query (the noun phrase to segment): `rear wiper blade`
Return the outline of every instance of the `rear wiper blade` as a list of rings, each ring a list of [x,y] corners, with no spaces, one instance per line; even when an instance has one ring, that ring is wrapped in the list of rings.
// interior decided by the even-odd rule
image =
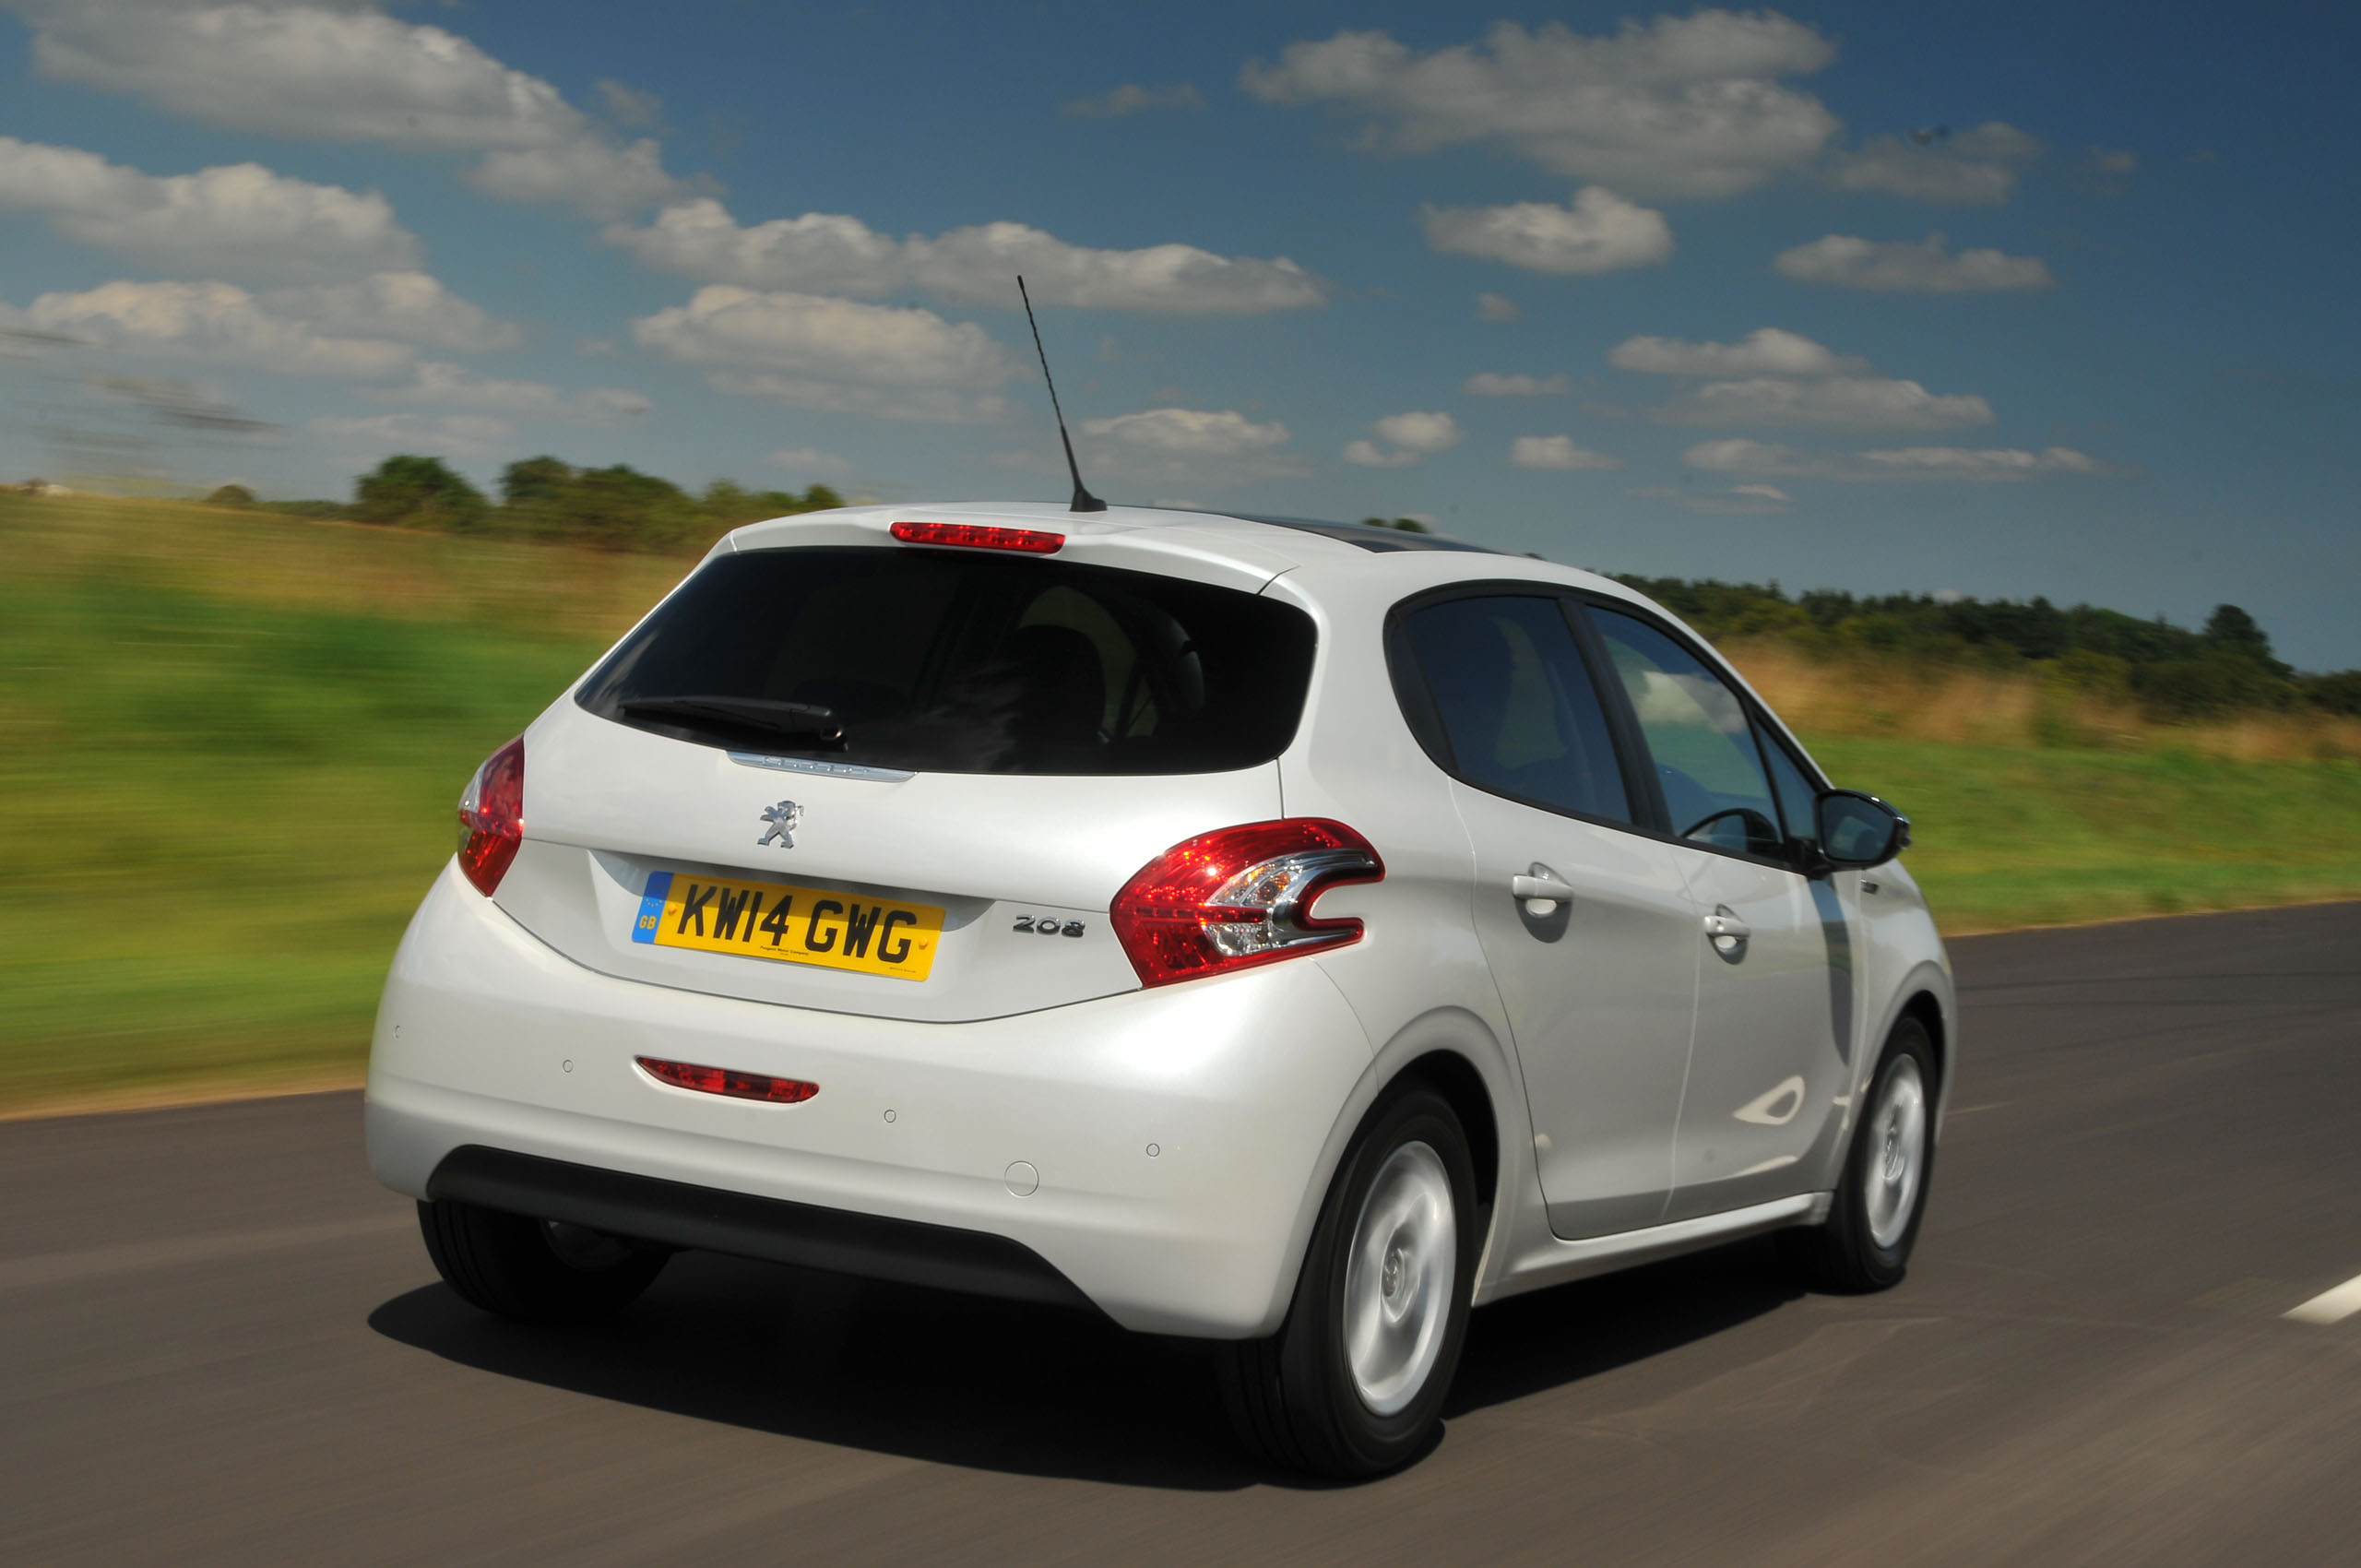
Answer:
[[[761,698],[699,695],[623,698],[619,705],[626,714],[651,718],[714,721],[765,731],[785,736],[808,737],[825,743],[840,742],[845,733],[835,709],[823,705]]]

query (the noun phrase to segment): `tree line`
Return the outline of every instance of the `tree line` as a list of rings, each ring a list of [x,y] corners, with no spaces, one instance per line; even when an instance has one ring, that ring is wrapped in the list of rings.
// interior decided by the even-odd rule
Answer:
[[[2276,657],[2267,633],[2236,605],[2219,604],[2201,631],[2094,606],[1923,594],[1866,595],[1816,588],[1791,596],[1780,587],[1619,574],[1617,578],[1665,605],[1714,640],[1772,636],[1824,658],[1855,654],[2037,671],[2069,686],[2134,701],[2153,716],[2172,720],[2243,710],[2314,710],[2361,717],[2361,671],[2302,674]],[[356,479],[352,501],[261,502],[243,486],[224,485],[207,499],[215,504],[310,517],[579,543],[610,550],[664,551],[696,545],[748,521],[843,505],[836,491],[816,482],[804,491],[750,491],[724,478],[696,493],[623,465],[585,469],[547,455],[512,462],[502,472],[496,503],[438,457],[397,454]],[[1367,524],[1424,533],[1418,519],[1371,517]]]
[[[440,458],[405,454],[387,457],[370,472],[356,477],[352,501],[262,502],[243,486],[223,485],[206,499],[211,504],[307,517],[341,518],[358,522],[578,543],[611,550],[664,551],[706,542],[721,531],[766,517],[841,506],[844,499],[829,486],[815,483],[803,491],[749,490],[723,478],[695,493],[623,464],[587,469],[547,455],[511,462],[502,472],[496,503]]]
[[[2244,709],[2317,710],[2361,717],[2361,671],[2303,674],[2275,656],[2268,635],[2248,612],[2233,604],[2218,604],[2201,631],[2085,604],[2060,607],[2039,596],[2026,601],[1921,594],[1866,595],[1815,589],[1790,596],[1777,586],[1619,575],[1619,580],[1659,601],[1714,640],[1760,636],[1780,638],[1822,656],[1873,654],[1942,663],[2035,669],[2068,685],[2135,701],[2153,717],[2169,719],[2202,717]]]

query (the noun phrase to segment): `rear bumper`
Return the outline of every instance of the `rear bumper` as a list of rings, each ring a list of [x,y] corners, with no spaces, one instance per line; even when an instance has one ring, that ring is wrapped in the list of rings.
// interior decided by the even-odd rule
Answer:
[[[430,1198],[470,1202],[508,1212],[577,1224],[623,1236],[917,1285],[1056,1305],[1090,1307],[1083,1294],[1038,1254],[1003,1236],[792,1203],[468,1144],[445,1156],[428,1181]]]
[[[1317,965],[1291,964],[989,1021],[931,1025],[751,1003],[605,977],[563,958],[447,870],[415,917],[389,975],[372,1051],[367,1115],[370,1162],[382,1182],[412,1196],[458,1196],[672,1242],[1034,1300],[1083,1298],[1128,1328],[1219,1337],[1269,1333],[1284,1317],[1333,1127],[1371,1064],[1369,1043],[1352,1012]],[[657,1084],[633,1063],[642,1053],[813,1081],[821,1093],[791,1107],[726,1099]]]

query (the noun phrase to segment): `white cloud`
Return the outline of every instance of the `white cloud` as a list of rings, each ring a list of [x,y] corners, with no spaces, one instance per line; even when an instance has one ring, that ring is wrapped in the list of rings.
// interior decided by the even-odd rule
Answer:
[[[702,198],[669,206],[648,226],[611,225],[606,237],[646,266],[706,280],[868,297],[913,289],[945,303],[1014,305],[1014,277],[1022,272],[1038,304],[1182,314],[1251,314],[1320,304],[1325,293],[1318,281],[1288,259],[1229,258],[1178,243],[1121,251],[1077,246],[1020,223],[998,222],[896,240],[848,215],[812,213],[742,228],[718,200]]]
[[[1150,109],[1180,109],[1202,110],[1206,102],[1193,83],[1182,83],[1148,87],[1126,83],[1106,92],[1067,102],[1062,111],[1068,116],[1088,118],[1113,118]]]
[[[660,126],[663,118],[661,99],[655,93],[636,89],[613,78],[600,78],[595,84],[606,116],[618,125],[635,129],[652,130]]]
[[[148,356],[201,361],[288,374],[371,378],[395,374],[409,365],[415,350],[397,341],[322,334],[308,322],[270,313],[246,291],[225,282],[115,282],[80,293],[45,292],[18,313],[0,306],[0,327],[20,327],[75,339],[88,345]]]
[[[1187,481],[1217,484],[1243,478],[1299,477],[1310,470],[1301,458],[1284,451],[1291,434],[1280,421],[1257,422],[1234,410],[1208,410],[1169,407],[1082,422],[1076,435],[1086,470],[1166,483]]]
[[[1478,319],[1488,322],[1504,322],[1517,320],[1521,313],[1513,302],[1494,292],[1480,291],[1475,296]]]
[[[1267,102],[1323,104],[1389,122],[1371,145],[1413,153],[1473,143],[1497,142],[1559,175],[1605,182],[1651,196],[1720,196],[1750,188],[1776,173],[1808,166],[1839,128],[1837,121],[1814,97],[1784,85],[1780,78],[1816,72],[1833,61],[1835,47],[1810,28],[1774,14],[1706,9],[1686,16],[1626,22],[1612,35],[1584,36],[1555,22],[1529,30],[1513,22],[1497,23],[1480,43],[1418,53],[1382,32],[1342,31],[1323,42],[1291,42],[1275,65],[1252,61],[1242,71],[1241,86]]]
[[[562,200],[600,215],[679,194],[683,186],[661,172],[653,142],[617,146],[549,82],[507,67],[469,41],[439,28],[403,22],[364,5],[172,4],[166,0],[25,0],[19,6],[33,27],[33,64],[46,77],[135,96],[160,109],[206,123],[309,140],[374,143],[408,149],[484,152],[491,155],[473,178],[490,193],[520,199]]]
[[[212,167],[189,174],[158,177],[110,161],[92,152],[0,137],[0,208],[39,211],[67,238],[123,255],[222,276],[270,279],[330,277],[416,264],[417,238],[397,221],[391,206],[382,196],[291,179],[254,163]]]
[[[1990,424],[1994,416],[1987,400],[1976,395],[1933,395],[1916,381],[1865,376],[1830,376],[1814,379],[1754,378],[1710,383],[1684,394],[1654,411],[1654,418],[1665,423],[1868,429],[1938,430]]]
[[[926,309],[887,307],[840,299],[717,284],[699,290],[685,305],[670,307],[633,322],[635,340],[678,362],[707,369],[709,381],[721,391],[775,398],[798,407],[884,417],[951,422],[996,419],[1005,406],[997,390],[1018,371],[1019,361],[974,324],[952,324]]]
[[[1670,257],[1674,243],[1662,213],[1632,204],[1601,186],[1587,186],[1578,191],[1568,208],[1536,201],[1477,208],[1424,208],[1420,218],[1431,248],[1439,252],[1470,255],[1556,276],[1594,275],[1621,268],[1660,263]]]
[[[621,146],[585,137],[552,147],[490,151],[466,179],[473,187],[489,196],[520,202],[568,203],[589,216],[611,218],[653,206],[681,192],[682,184],[662,170],[660,148],[653,139],[645,138]]]
[[[2036,453],[2020,449],[1970,449],[1942,446],[1922,446],[1898,449],[1864,451],[1857,456],[1866,477],[1967,481],[2011,481],[2054,473],[2097,475],[2111,472],[2109,467],[2076,450],[2052,445]]]
[[[1563,374],[1544,377],[1520,374],[1478,373],[1465,382],[1462,390],[1464,395],[1488,397],[1536,397],[1570,395],[1572,389],[1569,377]]]
[[[1773,485],[1750,483],[1713,492],[1702,492],[1667,484],[1633,489],[1627,493],[1635,497],[1665,501],[1685,511],[1706,516],[1739,516],[1774,514],[1791,509],[1791,498]]]
[[[1936,137],[1924,142],[1889,135],[1870,139],[1858,151],[1838,155],[1832,162],[1833,178],[1841,188],[1881,192],[1935,203],[1981,206],[2006,202],[2019,180],[2013,165],[2038,156],[2046,148],[2039,139],[2000,122],[1990,122],[1954,137]]]
[[[2073,449],[2055,445],[2040,450],[1919,446],[1839,454],[1808,453],[1792,446],[1738,438],[1698,443],[1683,454],[1682,462],[1691,469],[1722,474],[1786,478],[1821,478],[1852,481],[2016,481],[2052,474],[2105,475],[2115,471],[2110,466]]]
[[[403,413],[362,417],[322,416],[310,421],[303,428],[328,446],[373,457],[406,452],[451,457],[489,457],[512,449],[515,430],[507,422],[486,414],[428,416]]]
[[[1736,343],[1697,342],[1642,335],[1626,339],[1609,351],[1608,362],[1617,369],[1655,374],[1716,377],[1766,375],[1814,377],[1857,373],[1867,368],[1867,362],[1856,356],[1838,355],[1812,339],[1776,327],[1759,327]]]
[[[1791,280],[1879,291],[1947,293],[2037,289],[2053,286],[2056,279],[2038,257],[2009,255],[1990,247],[1949,254],[1943,234],[1934,232],[1924,243],[1874,243],[1858,237],[1832,234],[1778,255],[1774,268]]]
[[[2134,151],[2091,146],[2075,171],[2077,186],[2087,193],[2104,196],[2120,196],[2129,190],[2130,178],[2140,167],[2140,159]]]
[[[569,395],[544,382],[489,378],[463,366],[429,360],[417,365],[412,381],[369,394],[386,400],[430,404],[447,409],[539,416],[601,425],[645,414],[652,406],[643,395],[623,388],[601,387]]]
[[[1376,440],[1358,439],[1349,444],[1342,454],[1346,461],[1368,468],[1406,468],[1458,445],[1464,436],[1454,419],[1447,412],[1413,411],[1380,418],[1370,427]]]
[[[837,479],[849,477],[852,472],[851,461],[835,454],[810,447],[775,450],[765,460],[793,474],[822,479]]]
[[[1513,441],[1510,460],[1516,468],[1550,471],[1619,470],[1623,465],[1619,457],[1577,447],[1569,436],[1559,434],[1544,436],[1522,436]]]
[[[356,281],[276,290],[263,295],[263,303],[275,312],[305,319],[322,330],[340,334],[395,339],[454,351],[476,351],[516,348],[524,342],[523,329],[448,291],[437,279],[419,271],[380,272]]]

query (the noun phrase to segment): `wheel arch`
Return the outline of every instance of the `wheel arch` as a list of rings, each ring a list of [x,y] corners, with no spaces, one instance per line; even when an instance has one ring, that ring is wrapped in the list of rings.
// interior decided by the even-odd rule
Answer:
[[[1452,1048],[1431,1050],[1403,1066],[1372,1100],[1372,1110],[1411,1081],[1423,1082],[1448,1101],[1466,1134],[1476,1176],[1478,1211],[1488,1224],[1501,1184],[1499,1118],[1482,1075],[1466,1057]]]
[[[1409,1082],[1430,1086],[1452,1106],[1467,1134],[1477,1175],[1479,1220],[1484,1237],[1477,1276],[1479,1297],[1494,1253],[1505,1242],[1504,1227],[1515,1204],[1505,1200],[1524,1177],[1515,1162],[1526,1141],[1506,1134],[1523,1119],[1522,1085],[1513,1054],[1481,1018],[1462,1007],[1436,1008],[1404,1025],[1372,1057],[1349,1098],[1338,1109],[1289,1235],[1287,1262],[1260,1332],[1275,1332],[1291,1302],[1313,1228],[1351,1146],[1376,1111]]]
[[[1896,1013],[1896,1022],[1903,1018],[1914,1018],[1927,1029],[1934,1053],[1939,1099],[1948,1095],[1952,1069],[1949,1023],[1942,1004],[1930,989],[1920,986],[1907,996]]]

